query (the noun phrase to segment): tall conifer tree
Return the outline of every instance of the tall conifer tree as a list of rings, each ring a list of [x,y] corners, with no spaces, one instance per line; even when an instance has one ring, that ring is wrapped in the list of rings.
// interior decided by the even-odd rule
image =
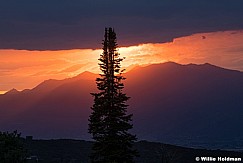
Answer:
[[[94,98],[94,103],[91,108],[92,112],[89,118],[89,133],[91,133],[93,138],[95,141],[93,145],[91,157],[91,162],[112,163],[128,163],[133,162],[133,158],[137,155],[137,151],[133,149],[133,144],[136,139],[136,136],[129,133],[128,130],[132,129],[132,124],[130,124],[132,116],[132,114],[127,114],[127,106],[126,102],[129,98],[123,91],[124,86],[122,81],[126,79],[122,76],[122,71],[120,66],[120,62],[124,59],[120,58],[117,49],[116,34],[112,28],[105,28],[105,38],[103,41],[103,53],[100,55],[99,64],[101,72],[100,77],[96,79],[97,88],[99,89],[99,93],[91,93]]]

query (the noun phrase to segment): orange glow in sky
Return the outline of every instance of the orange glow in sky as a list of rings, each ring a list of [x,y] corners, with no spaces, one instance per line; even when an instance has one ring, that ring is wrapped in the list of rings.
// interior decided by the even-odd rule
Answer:
[[[227,31],[223,32],[201,33],[174,39],[173,42],[154,44],[143,44],[135,46],[125,47],[118,48],[121,56],[127,58],[122,62],[122,66],[128,70],[137,65],[146,65],[156,63],[162,63],[168,61],[172,61],[183,64],[193,63],[200,64],[207,62],[221,67],[243,71],[243,31]],[[90,71],[95,73],[99,73],[98,60],[99,56],[102,52],[102,50],[80,49],[76,49],[72,50],[48,51],[5,50],[0,50],[0,94],[13,88],[20,90],[28,88],[32,88],[41,82],[48,79],[62,79],[75,76],[85,71]],[[118,44],[119,42],[119,36],[118,38]]]

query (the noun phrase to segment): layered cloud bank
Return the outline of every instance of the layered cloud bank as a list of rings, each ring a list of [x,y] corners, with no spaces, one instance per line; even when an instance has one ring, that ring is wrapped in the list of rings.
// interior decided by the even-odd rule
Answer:
[[[69,49],[92,48],[92,49],[99,48],[99,41],[103,34],[104,27],[109,26],[114,27],[120,36],[120,46],[129,46],[144,43],[157,43],[171,41],[173,38],[185,36],[200,32],[209,32],[223,30],[237,30],[243,28],[243,0],[203,0],[199,1],[191,0],[155,0],[151,1],[147,0],[119,0],[115,1],[107,0],[75,0],[69,1],[51,0],[43,0],[39,1],[27,0],[22,1],[16,0],[9,0],[7,1],[1,1],[0,12],[0,49],[17,49],[40,50],[54,50]]]
[[[243,38],[243,31],[227,31],[207,33],[200,33],[185,37],[176,38],[172,42],[156,44],[151,43],[147,44],[141,44],[136,46],[120,47],[119,50],[121,56],[126,58],[122,64],[128,70],[137,65],[145,65],[170,61],[177,62],[183,64],[194,63],[199,64],[207,62],[221,67],[243,71],[243,46],[242,42]],[[102,52],[101,48],[96,50],[88,49],[61,50],[53,51],[39,51],[17,50],[2,50],[0,52],[0,93],[2,93],[13,88],[20,90],[33,87],[44,80],[52,78],[59,79],[71,77],[85,71],[89,71],[97,73],[99,72],[98,61],[99,56]]]

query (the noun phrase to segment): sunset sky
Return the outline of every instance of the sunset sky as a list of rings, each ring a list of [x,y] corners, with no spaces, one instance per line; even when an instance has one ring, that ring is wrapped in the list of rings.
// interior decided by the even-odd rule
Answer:
[[[8,1],[0,0],[1,4],[0,9],[0,94],[14,88],[21,90],[28,88],[32,88],[41,82],[48,79],[62,79],[75,76],[85,71],[90,71],[98,74],[99,69],[97,64],[99,56],[102,52],[102,41],[105,27],[114,27],[118,37],[119,51],[122,57],[127,57],[122,64],[128,70],[137,65],[146,65],[154,63],[160,63],[171,61],[183,64],[193,63],[200,64],[207,62],[221,67],[243,71],[243,2],[240,0],[234,0],[230,1],[226,0],[201,0],[197,1],[193,0],[167,0],[163,1],[159,0],[150,1],[144,0],[124,1],[98,0],[76,0],[72,1],[64,0],[40,1],[24,0],[20,2],[16,0],[10,0]]]

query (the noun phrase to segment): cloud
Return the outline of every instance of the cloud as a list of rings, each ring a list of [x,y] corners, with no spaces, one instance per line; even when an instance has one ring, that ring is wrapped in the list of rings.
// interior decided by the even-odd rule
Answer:
[[[62,72],[60,73],[74,72],[80,69],[86,65],[84,64],[78,64],[74,65],[65,69],[59,72]]]
[[[222,32],[200,33],[184,37],[176,38],[171,42],[163,43],[158,43],[140,44],[135,46],[125,47],[120,47],[118,51],[121,55],[121,57],[127,57],[122,63],[122,68],[126,68],[129,70],[137,65],[146,65],[156,63],[162,63],[168,61],[177,62],[181,64],[187,64],[191,63],[202,64],[207,62],[221,67],[243,71],[243,46],[242,42],[243,38],[243,31],[226,31]],[[13,50],[0,50],[0,91],[5,91],[14,88],[21,90],[27,88],[32,88],[41,82],[47,79],[62,79],[75,76],[85,71],[91,71],[89,72],[99,73],[98,59],[103,50],[99,49],[95,50],[89,49],[77,49],[75,50],[41,51]],[[203,35],[207,39],[202,39]]]
[[[225,31],[223,32],[199,33],[184,37],[176,38],[171,42],[166,43],[148,44],[142,44],[137,46],[125,47],[119,49],[120,53],[126,58],[122,64],[127,65],[137,64],[144,65],[169,61],[177,62],[183,64],[195,63],[197,64],[210,63],[221,67],[243,71],[243,48],[242,44],[243,36],[243,31]],[[202,39],[203,35],[206,39]]]
[[[17,49],[40,50],[55,50],[85,48],[101,48],[100,44],[103,37],[103,33],[104,27],[109,26],[115,27],[118,35],[118,42],[120,46],[127,46],[145,43],[159,43],[171,41],[174,38],[194,34],[192,33],[238,29],[243,29],[243,0],[237,0],[232,1],[226,0],[205,0],[201,1],[189,0],[155,0],[151,1],[145,0],[136,0],[132,1],[126,0],[121,1],[101,0],[74,0],[70,1],[64,0],[44,0],[40,1],[26,0],[19,1],[15,0],[1,1],[0,12],[0,49]]]

